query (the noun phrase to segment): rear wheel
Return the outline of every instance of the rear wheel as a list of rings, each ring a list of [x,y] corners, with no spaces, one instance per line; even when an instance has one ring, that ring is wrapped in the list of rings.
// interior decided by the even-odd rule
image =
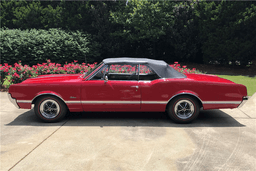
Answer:
[[[49,96],[45,96],[41,97],[36,101],[34,110],[37,117],[45,122],[56,122],[64,118],[67,112],[67,108],[65,104],[62,101],[55,97]]]
[[[199,113],[199,105],[196,99],[192,97],[188,96],[180,96],[175,98],[168,104],[167,111],[169,116],[174,122],[181,123],[189,123],[196,119]]]

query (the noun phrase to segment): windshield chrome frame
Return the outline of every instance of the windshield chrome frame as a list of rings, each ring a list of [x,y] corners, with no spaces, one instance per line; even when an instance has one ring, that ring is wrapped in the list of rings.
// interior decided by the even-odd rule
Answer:
[[[100,65],[91,73],[89,73],[91,74],[87,76],[86,80],[89,80],[93,77],[98,73],[100,69],[106,65],[106,64],[102,62],[100,63],[101,65]],[[85,78],[85,74],[84,77],[82,78]],[[102,63],[103,64],[101,64],[101,63]]]

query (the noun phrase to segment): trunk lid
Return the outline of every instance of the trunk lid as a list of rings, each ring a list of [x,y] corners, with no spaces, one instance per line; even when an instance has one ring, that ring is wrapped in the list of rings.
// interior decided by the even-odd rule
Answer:
[[[192,80],[199,81],[215,82],[228,83],[235,83],[231,81],[226,79],[221,78],[215,75],[205,74],[186,74],[187,78]]]

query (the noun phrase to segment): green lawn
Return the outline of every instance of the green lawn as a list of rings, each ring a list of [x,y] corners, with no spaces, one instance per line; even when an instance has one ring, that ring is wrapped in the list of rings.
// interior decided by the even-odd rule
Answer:
[[[247,90],[248,96],[252,96],[256,91],[256,77],[241,76],[237,76],[223,75],[217,75],[222,78],[227,79],[236,83],[245,85],[247,88]]]

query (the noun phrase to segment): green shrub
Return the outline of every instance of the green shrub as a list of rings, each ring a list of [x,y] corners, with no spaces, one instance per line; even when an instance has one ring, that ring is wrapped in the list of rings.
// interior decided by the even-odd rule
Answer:
[[[60,29],[56,29],[42,30],[43,29],[35,30],[37,29],[25,30],[15,29],[11,30],[6,28],[0,28],[0,38],[1,46],[0,44],[1,58],[1,64],[6,63],[13,64],[19,60],[27,64],[31,65],[44,62],[47,59],[52,59],[56,62],[61,63],[70,62],[74,60],[77,60],[81,62],[85,60],[85,56],[89,53],[89,44],[88,35],[85,34],[79,31],[65,31]]]

